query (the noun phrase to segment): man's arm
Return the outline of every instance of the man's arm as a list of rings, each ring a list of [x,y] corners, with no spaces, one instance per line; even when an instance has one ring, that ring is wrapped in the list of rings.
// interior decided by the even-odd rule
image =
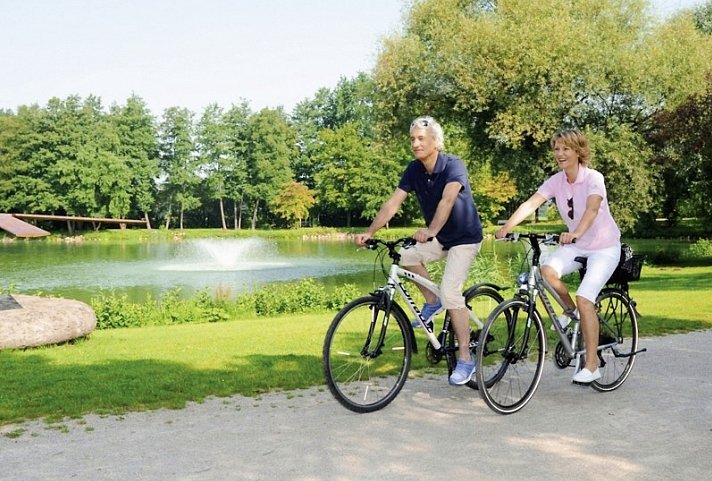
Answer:
[[[407,192],[399,188],[396,189],[389,199],[383,204],[366,232],[356,236],[356,243],[361,246],[365,245],[366,240],[370,239],[379,229],[386,225],[397,212],[407,196]]]
[[[432,220],[426,229],[420,229],[414,234],[414,238],[419,242],[426,242],[431,238],[436,237],[439,232],[446,223],[449,218],[458,195],[463,186],[458,182],[449,182],[445,187],[440,201],[439,202]]]

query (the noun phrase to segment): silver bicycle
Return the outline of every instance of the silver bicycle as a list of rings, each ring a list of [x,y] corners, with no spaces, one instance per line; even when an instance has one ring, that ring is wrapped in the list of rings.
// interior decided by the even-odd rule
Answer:
[[[501,414],[511,414],[523,408],[534,394],[541,380],[547,346],[544,324],[538,306],[540,300],[559,339],[554,350],[555,365],[559,368],[573,367],[577,372],[586,362],[579,320],[572,311],[566,309],[560,297],[543,278],[540,271],[541,244],[558,244],[559,236],[554,234],[509,234],[504,238],[511,241],[528,240],[531,246],[530,272],[520,274],[518,281],[520,286],[513,298],[504,301],[491,313],[480,334],[476,377],[481,395],[490,408]],[[623,260],[597,298],[595,306],[600,325],[598,355],[601,378],[590,385],[598,391],[611,391],[621,386],[630,374],[636,355],[647,349],[638,349],[638,314],[635,301],[629,296],[628,282],[639,279],[643,260],[642,256],[634,256]],[[561,327],[549,296],[573,319],[565,329]],[[586,258],[576,258],[584,270]]]
[[[407,280],[423,286],[440,298],[440,288],[432,282],[399,266],[400,257],[399,248],[408,248],[416,243],[413,238],[402,238],[394,241],[371,239],[366,242],[366,248],[379,251],[377,256],[386,279],[385,285],[366,296],[354,300],[338,312],[327,331],[323,347],[323,369],[327,384],[334,397],[346,408],[359,413],[371,412],[384,408],[398,395],[406,380],[411,364],[411,357],[418,349],[411,319],[417,318],[427,338],[426,358],[434,364],[446,358],[449,375],[455,367],[458,346],[449,315],[445,315],[441,331],[437,334],[427,323],[403,282]],[[481,327],[487,316],[503,299],[499,293],[500,287],[489,283],[482,283],[471,287],[464,293],[471,323],[470,350],[475,355]],[[474,379],[467,384],[474,389],[478,386]],[[410,316],[397,301],[397,297],[401,299]],[[390,267],[386,268],[385,256],[390,257]]]

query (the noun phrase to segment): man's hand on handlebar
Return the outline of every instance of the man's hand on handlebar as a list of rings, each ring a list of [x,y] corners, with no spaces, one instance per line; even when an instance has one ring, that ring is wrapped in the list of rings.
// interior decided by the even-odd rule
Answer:
[[[505,237],[508,233],[507,229],[501,228],[495,232],[495,238],[497,239],[501,239]]]
[[[366,245],[366,241],[367,241],[372,238],[372,234],[365,232],[366,233],[357,234],[355,240],[356,244],[361,247],[365,247]]]
[[[436,236],[428,229],[422,228],[423,229],[419,229],[414,233],[413,238],[418,242],[427,242]]]

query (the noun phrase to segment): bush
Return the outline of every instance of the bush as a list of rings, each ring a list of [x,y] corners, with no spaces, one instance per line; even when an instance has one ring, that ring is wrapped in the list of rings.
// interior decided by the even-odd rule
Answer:
[[[695,258],[699,258],[708,257],[712,256],[712,241],[705,239],[700,239],[693,244],[689,246],[688,256]]]
[[[217,292],[213,297],[208,290],[201,290],[190,298],[185,298],[180,288],[170,289],[164,292],[160,299],[156,301],[149,295],[142,304],[130,303],[126,295],[102,295],[92,299],[91,303],[97,315],[97,329],[125,328],[152,325],[169,325],[191,323],[220,322],[235,318],[240,314],[263,316],[273,316],[296,313],[313,312],[322,310],[335,311],[356,297],[361,294],[355,285],[347,284],[337,287],[331,292],[327,293],[325,287],[312,279],[305,279],[296,282],[265,286],[254,293],[242,296],[231,302],[225,299],[224,293]]]

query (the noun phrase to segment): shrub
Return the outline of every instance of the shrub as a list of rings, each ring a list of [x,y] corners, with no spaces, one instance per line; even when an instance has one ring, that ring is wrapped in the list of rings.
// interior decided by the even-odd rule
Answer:
[[[700,239],[693,244],[689,246],[688,256],[695,258],[709,257],[712,256],[712,241],[705,239]]]

